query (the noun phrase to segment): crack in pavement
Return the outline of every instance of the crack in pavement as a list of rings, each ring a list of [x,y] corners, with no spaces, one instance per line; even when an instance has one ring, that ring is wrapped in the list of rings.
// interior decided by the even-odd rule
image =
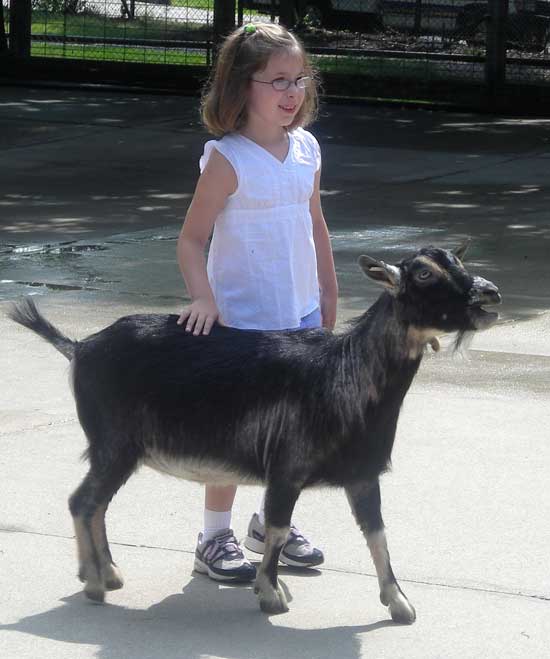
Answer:
[[[79,425],[76,417],[70,417],[59,420],[55,420],[47,422],[40,423],[35,425],[23,426],[16,429],[5,431],[0,431],[0,437],[12,435],[16,432],[18,433],[50,428],[55,427],[72,424]]]
[[[491,588],[480,586],[475,586],[448,584],[443,582],[406,578],[401,577],[398,581],[402,583],[431,586],[463,591],[501,595],[505,595],[525,599],[533,599],[541,601],[550,601],[550,595],[546,595],[534,593],[526,593],[497,587]],[[195,551],[175,548],[151,545],[110,541],[110,545],[115,546],[165,551],[194,556]],[[4,527],[0,526],[0,533],[7,533],[29,535],[35,535],[70,540],[74,540],[74,536],[68,536],[64,535],[19,529],[15,527]],[[322,572],[339,573],[349,575],[353,575],[377,579],[376,574],[354,570],[348,570],[340,568],[321,567],[316,569]],[[283,574],[289,574],[288,571]]]

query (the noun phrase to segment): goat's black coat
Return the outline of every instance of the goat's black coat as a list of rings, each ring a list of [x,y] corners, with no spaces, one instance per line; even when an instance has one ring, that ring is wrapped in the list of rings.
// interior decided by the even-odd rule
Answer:
[[[380,346],[364,345],[362,334],[371,317],[366,315],[347,336],[336,336],[322,329],[287,332],[245,331],[216,326],[208,336],[192,336],[176,323],[177,315],[143,315],[126,317],[76,345],[74,386],[80,420],[88,435],[111,442],[127,438],[133,445],[137,462],[150,446],[174,456],[215,459],[239,472],[263,480],[268,469],[279,468],[304,486],[320,483],[342,486],[346,481],[376,475],[387,467],[392,447],[394,424],[401,401],[417,369],[420,359],[405,361],[393,378],[391,370],[368,369],[366,356]],[[378,405],[368,398],[369,381],[382,401]],[[101,461],[101,447],[90,446],[90,459]],[[306,434],[311,438],[308,442],[298,440]]]
[[[378,475],[388,468],[401,404],[421,361],[424,346],[437,331],[469,331],[489,324],[492,315],[482,310],[480,304],[500,301],[495,285],[469,275],[454,254],[431,247],[394,267],[362,256],[364,272],[390,289],[346,332],[337,336],[323,329],[278,332],[244,331],[215,325],[209,336],[193,336],[177,323],[177,315],[138,315],[123,317],[105,329],[78,342],[71,341],[43,318],[30,300],[14,309],[11,318],[41,335],[72,361],[74,392],[80,421],[89,441],[90,472],[69,502],[77,530],[82,576],[87,582],[86,593],[99,600],[106,587],[120,587],[104,533],[97,536],[104,513],[111,497],[136,468],[155,454],[170,463],[183,459],[229,471],[236,480],[266,481],[266,530],[288,527],[294,504],[302,488],[318,484],[344,486],[357,519],[371,546],[381,585],[382,599],[389,603],[394,618],[412,622],[415,613],[395,582],[382,532]],[[278,589],[276,599],[264,582],[260,585],[262,609],[284,611],[286,604]],[[276,590],[276,558],[283,544],[276,541],[261,567]]]

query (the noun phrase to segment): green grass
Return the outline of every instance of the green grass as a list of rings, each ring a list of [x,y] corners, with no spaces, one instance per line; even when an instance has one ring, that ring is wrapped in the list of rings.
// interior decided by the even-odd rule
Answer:
[[[67,44],[33,43],[32,48],[32,55],[46,57],[140,63],[203,66],[207,64],[206,53],[171,49],[149,48],[130,46],[116,46],[96,44],[77,45]],[[352,74],[367,75],[373,77],[405,77],[412,79],[440,77],[431,68],[429,62],[406,62],[405,67],[402,62],[380,58],[363,59],[342,57],[338,58],[324,57],[315,57],[315,63],[321,73],[325,72],[338,73],[346,75]]]
[[[131,21],[86,14],[73,16],[53,15],[46,12],[33,11],[32,34],[37,35],[87,37],[97,38],[99,42],[104,38],[123,39],[189,39],[193,28],[205,28],[198,24],[179,24],[162,21],[138,19]],[[123,62],[158,63],[180,65],[206,65],[206,53],[171,49],[124,45],[119,46],[96,44],[78,45],[74,44],[32,43],[32,55],[36,56]],[[404,77],[413,79],[441,77],[441,70],[428,61],[417,61],[382,58],[364,58],[343,55],[336,56],[312,56],[313,63],[320,71],[348,75],[367,75],[371,77]],[[213,0],[172,0],[172,4],[178,3],[184,6],[206,8],[212,5]]]
[[[86,60],[95,60],[119,62],[158,64],[187,65],[206,65],[206,55],[199,53],[190,53],[183,51],[121,46],[79,45],[69,44],[65,45],[59,44],[36,44],[32,44],[31,55],[38,57],[45,57]]]
[[[339,56],[312,56],[312,62],[320,72],[335,73],[343,75],[367,75],[373,77],[404,77],[408,79],[433,78],[441,77],[440,72],[433,66],[433,62],[427,61],[402,60],[398,58],[374,57],[364,58],[341,55]]]
[[[197,24],[179,24],[160,21],[136,19],[132,21],[85,14],[70,16],[56,15],[35,11],[33,15],[32,30],[33,35],[62,36],[97,38],[99,43],[104,38],[125,40],[140,39],[162,40],[167,39],[189,39],[192,35],[192,28],[205,28]],[[206,53],[189,52],[184,49],[169,49],[127,45],[93,44],[80,45],[72,43],[61,44],[45,42],[41,43],[33,42],[31,52],[33,56],[124,62],[155,63],[182,65],[206,65]]]
[[[118,46],[95,44],[76,45],[70,44],[33,43],[31,52],[33,56],[124,62],[153,63],[194,66],[207,64],[206,53],[172,49],[146,48],[135,46]],[[356,58],[341,57],[336,63],[333,58],[317,58],[316,65],[321,73],[326,72],[348,75],[367,75],[371,77],[405,77],[409,79],[441,78],[441,73],[434,70],[429,62],[404,62],[382,58],[371,58],[358,62]]]

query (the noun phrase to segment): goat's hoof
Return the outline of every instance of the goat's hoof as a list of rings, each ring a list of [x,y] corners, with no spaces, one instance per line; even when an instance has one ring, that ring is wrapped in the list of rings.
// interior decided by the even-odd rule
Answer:
[[[414,608],[402,594],[400,597],[389,604],[389,610],[393,621],[400,624],[411,624],[415,622],[416,618],[416,613]]]
[[[124,580],[120,571],[116,566],[112,565],[105,576],[105,588],[110,591],[115,590],[121,589],[124,585]]]
[[[111,578],[107,580],[106,579],[105,586],[106,590],[113,591],[113,590],[117,590],[123,588],[124,584],[124,582],[122,578]]]
[[[279,589],[277,589],[268,594],[262,593],[259,594],[259,600],[260,608],[264,613],[273,615],[285,613],[289,611],[289,608],[284,593]]]
[[[99,603],[103,603],[105,598],[105,589],[103,581],[98,574],[93,576],[88,575],[85,585],[84,590],[86,597],[94,602]]]

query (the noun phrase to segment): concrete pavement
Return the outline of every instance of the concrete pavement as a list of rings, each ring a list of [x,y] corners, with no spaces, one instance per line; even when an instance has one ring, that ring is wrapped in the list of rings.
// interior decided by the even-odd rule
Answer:
[[[222,586],[192,574],[194,544],[201,520],[201,488],[143,469],[119,492],[109,511],[108,524],[113,553],[126,579],[125,589],[109,594],[106,606],[93,606],[80,594],[73,536],[66,500],[86,471],[79,457],[85,446],[67,383],[68,362],[37,337],[5,320],[6,302],[0,303],[0,356],[2,372],[0,443],[0,591],[0,647],[4,657],[216,657],[261,659],[295,656],[318,658],[547,657],[550,634],[550,502],[547,491],[550,456],[550,346],[548,173],[550,154],[548,122],[329,105],[314,130],[324,146],[324,208],[332,231],[357,229],[363,217],[398,234],[401,226],[413,226],[431,236],[437,228],[445,245],[467,234],[474,236],[473,260],[480,273],[498,282],[506,301],[504,323],[475,338],[466,358],[445,352],[427,356],[402,410],[391,472],[382,479],[384,513],[394,568],[419,617],[413,627],[394,626],[380,602],[370,557],[341,492],[326,490],[303,493],[294,519],[326,552],[326,565],[304,574],[282,569],[280,578],[293,597],[289,614],[268,618],[260,614],[251,588]],[[193,188],[202,141],[194,100],[171,97],[0,88],[0,240],[6,261],[12,246],[108,235],[180,223]],[[44,295],[40,308],[69,335],[83,337],[122,314],[149,308],[100,298],[87,305],[73,292]],[[239,489],[233,525],[241,538],[261,492],[252,488]],[[341,323],[356,306],[356,288],[342,291]],[[346,258],[344,250],[336,252],[338,266]]]

